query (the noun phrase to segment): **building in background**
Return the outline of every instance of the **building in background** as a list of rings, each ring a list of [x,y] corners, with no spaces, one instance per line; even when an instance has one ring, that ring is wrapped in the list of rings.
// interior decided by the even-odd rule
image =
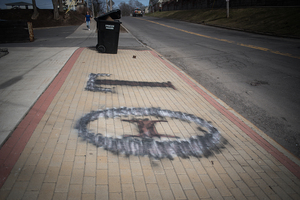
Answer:
[[[5,6],[6,4],[6,9],[33,9],[33,5],[29,3],[23,2],[14,2],[12,3],[6,3]]]

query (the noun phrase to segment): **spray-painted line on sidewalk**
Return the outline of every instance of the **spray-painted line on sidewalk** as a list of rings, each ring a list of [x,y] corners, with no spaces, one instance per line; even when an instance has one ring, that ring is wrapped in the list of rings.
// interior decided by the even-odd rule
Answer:
[[[2,147],[0,150],[0,188],[2,187],[14,166],[24,149],[31,136],[34,131],[47,110],[52,101],[63,84],[76,61],[79,56],[84,49],[85,48],[78,48],[73,54],[43,94],[39,98],[33,106],[28,113],[16,128],[10,137]]]
[[[116,85],[131,86],[150,87],[166,87],[173,88],[175,91],[176,89],[170,81],[166,82],[154,82],[134,81],[120,80],[100,79],[96,79],[99,77],[110,77],[111,74],[100,73],[96,74],[95,73],[91,73],[89,76],[89,80],[87,81],[87,85],[85,89],[85,90],[89,91],[98,92],[108,92],[115,93],[114,88],[106,88],[96,85]]]

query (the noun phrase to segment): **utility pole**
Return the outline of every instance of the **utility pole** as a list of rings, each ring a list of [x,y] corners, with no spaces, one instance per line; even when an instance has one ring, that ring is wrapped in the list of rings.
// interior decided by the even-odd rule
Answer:
[[[227,18],[229,18],[229,0],[226,0],[227,6]]]
[[[112,0],[107,0],[106,1],[106,12],[111,11],[112,11]],[[109,1],[109,3],[107,2]],[[111,8],[108,8],[109,7]]]
[[[106,14],[108,11],[108,0],[104,1],[106,2]]]

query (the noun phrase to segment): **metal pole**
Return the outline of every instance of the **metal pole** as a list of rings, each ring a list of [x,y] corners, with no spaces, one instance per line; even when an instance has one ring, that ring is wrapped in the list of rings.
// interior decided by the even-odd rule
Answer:
[[[108,0],[106,0],[106,14],[108,11]]]
[[[110,0],[110,11],[112,11],[112,0]]]
[[[227,18],[229,18],[229,0],[226,0],[227,6]]]

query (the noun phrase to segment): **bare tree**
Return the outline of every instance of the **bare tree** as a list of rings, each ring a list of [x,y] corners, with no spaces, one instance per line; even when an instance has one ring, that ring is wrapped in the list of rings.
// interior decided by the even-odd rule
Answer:
[[[36,20],[39,15],[39,13],[37,9],[36,2],[35,0],[32,0],[33,8],[33,16],[32,14],[31,19],[35,20],[35,18]]]
[[[93,0],[94,7],[94,11],[93,16],[97,17],[99,15],[104,13],[105,11],[105,0]]]
[[[122,16],[129,16],[134,9],[137,8],[144,9],[145,7],[144,5],[137,0],[129,0],[129,2],[128,3],[122,2],[119,4],[119,9],[121,10]]]
[[[54,19],[57,20],[59,19],[58,2],[58,0],[52,0],[54,13]]]
[[[122,16],[129,16],[131,12],[133,9],[134,8],[130,5],[124,2],[121,2],[119,5],[119,9],[121,10]]]
[[[64,11],[63,6],[62,0],[59,0],[59,12],[63,12]]]
[[[134,8],[138,8],[143,9],[143,7],[145,7],[142,3],[137,0],[129,0],[129,5]]]

